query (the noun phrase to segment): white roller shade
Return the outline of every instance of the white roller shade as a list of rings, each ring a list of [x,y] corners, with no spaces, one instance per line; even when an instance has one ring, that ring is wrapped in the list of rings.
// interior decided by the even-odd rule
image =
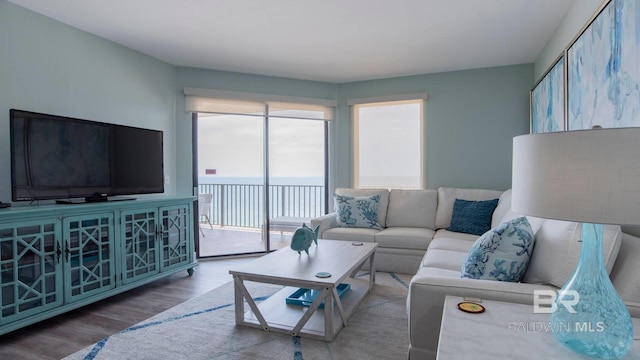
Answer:
[[[337,103],[332,100],[284,96],[276,95],[238,92],[210,89],[185,88],[185,109],[189,112],[224,114],[235,114],[264,116],[265,105],[269,105],[269,116],[291,118],[319,120],[333,120],[334,110]]]
[[[269,117],[276,117],[299,118],[305,119],[326,120],[333,120],[333,108],[325,106],[310,104],[293,103],[273,102],[269,102]]]
[[[419,100],[417,99],[428,100],[428,93],[412,93],[410,94],[403,94],[382,96],[365,98],[355,98],[347,100],[347,105],[356,105],[374,103],[391,102],[413,100]]]
[[[221,99],[197,96],[185,96],[185,107],[188,112],[213,113],[224,114],[241,114],[263,116],[265,107],[263,103],[241,100],[235,100]]]

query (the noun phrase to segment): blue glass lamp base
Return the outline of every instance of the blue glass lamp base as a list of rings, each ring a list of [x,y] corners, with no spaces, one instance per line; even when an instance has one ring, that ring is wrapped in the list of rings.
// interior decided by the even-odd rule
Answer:
[[[575,352],[592,357],[606,359],[617,359],[627,354],[633,345],[633,326],[629,312],[610,280],[603,261],[602,254],[603,225],[598,224],[582,223],[582,248],[578,264],[573,275],[560,291],[555,303],[555,310],[550,317],[554,336],[562,343]]]

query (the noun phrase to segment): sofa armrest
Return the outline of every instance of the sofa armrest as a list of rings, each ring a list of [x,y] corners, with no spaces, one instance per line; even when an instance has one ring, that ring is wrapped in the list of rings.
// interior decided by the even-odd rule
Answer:
[[[409,321],[409,327],[410,347],[425,350],[435,358],[438,342],[445,296],[449,295],[526,304],[533,304],[533,289],[544,289],[557,290],[557,287],[535,284],[500,282],[501,281],[480,280],[423,274],[418,274],[411,280],[407,301],[407,309]]]
[[[337,227],[336,214],[335,212],[328,214],[315,218],[311,219],[311,228],[315,230],[315,227],[319,225],[318,238],[322,238],[323,232],[329,229]]]

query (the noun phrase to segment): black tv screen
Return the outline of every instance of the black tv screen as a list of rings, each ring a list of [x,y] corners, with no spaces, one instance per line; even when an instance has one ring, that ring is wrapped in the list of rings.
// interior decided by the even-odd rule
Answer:
[[[71,118],[12,109],[10,115],[12,201],[28,201],[50,199],[66,199],[83,198],[90,200],[103,201],[109,196],[156,193],[164,193],[163,146],[163,135],[162,131]]]

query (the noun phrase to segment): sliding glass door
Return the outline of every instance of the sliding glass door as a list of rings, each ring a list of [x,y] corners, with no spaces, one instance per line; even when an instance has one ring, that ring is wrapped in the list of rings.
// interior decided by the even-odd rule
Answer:
[[[198,113],[195,122],[194,141],[197,145],[194,155],[197,159],[196,177],[198,193],[198,257],[205,257],[258,253],[278,249],[289,245],[293,231],[304,223],[308,225],[311,218],[324,214],[326,202],[328,122],[309,119],[306,112],[280,106],[270,111],[268,105],[264,105],[264,114],[224,114]]]
[[[289,245],[291,232],[304,224],[310,226],[310,219],[324,214],[325,204],[325,162],[325,122],[286,118],[269,118],[269,193],[269,221],[271,248],[276,249]]]
[[[198,169],[199,231],[199,256],[230,255],[266,251],[266,245],[262,231],[264,227],[263,205],[264,191],[264,117],[237,115],[220,115],[201,113],[198,117],[197,141],[198,145]]]

